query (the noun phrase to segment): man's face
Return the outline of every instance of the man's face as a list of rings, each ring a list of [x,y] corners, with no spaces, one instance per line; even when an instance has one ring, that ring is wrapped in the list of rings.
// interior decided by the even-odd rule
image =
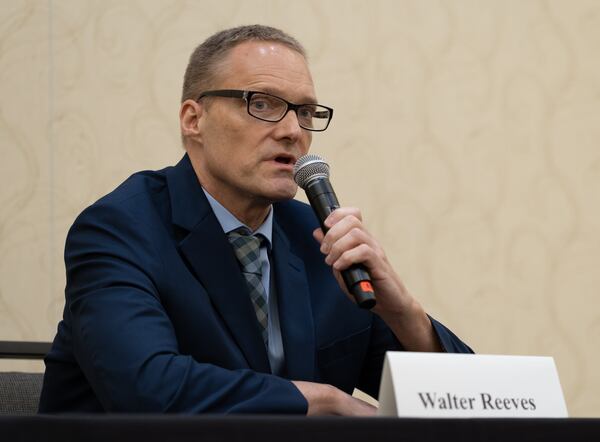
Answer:
[[[296,114],[291,110],[277,123],[262,121],[250,116],[246,110],[246,102],[242,99],[218,97],[208,97],[201,100],[201,115],[198,121],[198,142],[189,147],[188,151],[201,182],[208,192],[231,209],[289,199],[295,195],[297,187],[293,179],[293,165],[298,158],[308,152],[312,137],[312,133],[299,127]],[[217,84],[213,89],[233,89],[261,91],[279,96],[293,103],[317,103],[311,76],[305,59],[298,53],[281,44],[270,42],[251,41],[242,43],[233,48],[220,66]]]

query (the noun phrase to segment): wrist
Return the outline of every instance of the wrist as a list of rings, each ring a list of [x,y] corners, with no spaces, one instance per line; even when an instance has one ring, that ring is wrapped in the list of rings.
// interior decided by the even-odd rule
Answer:
[[[308,404],[307,415],[327,415],[338,414],[338,405],[340,402],[340,394],[344,393],[331,385],[302,381],[292,381],[305,398]]]
[[[391,303],[388,299],[384,300],[377,299],[377,304],[371,311],[376,314],[390,326],[393,324],[400,327],[410,327],[410,323],[414,318],[419,316],[423,310],[419,303],[406,290],[402,290],[400,294]]]
[[[409,306],[397,311],[387,311],[380,316],[393,332],[406,351],[423,351],[436,352],[441,351],[441,347],[428,315],[419,303],[413,298]]]
[[[338,414],[338,410],[340,401],[340,393],[342,393],[340,390],[333,386],[328,384],[320,384],[319,393],[319,399],[318,401],[321,414],[332,415]]]

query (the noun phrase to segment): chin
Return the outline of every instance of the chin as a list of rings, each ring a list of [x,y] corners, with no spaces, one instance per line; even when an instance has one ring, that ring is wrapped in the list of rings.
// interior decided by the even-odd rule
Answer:
[[[295,183],[291,184],[292,183],[286,183],[280,185],[273,189],[269,192],[268,199],[273,202],[277,202],[282,201],[293,199],[297,193],[298,187]]]

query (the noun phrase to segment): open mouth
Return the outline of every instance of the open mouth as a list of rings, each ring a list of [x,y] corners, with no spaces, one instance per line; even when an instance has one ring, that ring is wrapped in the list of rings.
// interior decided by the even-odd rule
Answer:
[[[279,163],[282,164],[289,165],[293,165],[294,161],[294,158],[290,156],[287,156],[283,155],[281,156],[277,156],[274,160]]]

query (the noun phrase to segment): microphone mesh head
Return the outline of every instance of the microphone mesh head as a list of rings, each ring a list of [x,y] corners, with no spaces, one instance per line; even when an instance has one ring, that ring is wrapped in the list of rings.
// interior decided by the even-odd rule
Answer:
[[[298,159],[294,166],[294,179],[301,188],[305,189],[307,184],[315,178],[321,177],[324,178],[329,178],[329,166],[323,158],[314,154],[307,154]]]

